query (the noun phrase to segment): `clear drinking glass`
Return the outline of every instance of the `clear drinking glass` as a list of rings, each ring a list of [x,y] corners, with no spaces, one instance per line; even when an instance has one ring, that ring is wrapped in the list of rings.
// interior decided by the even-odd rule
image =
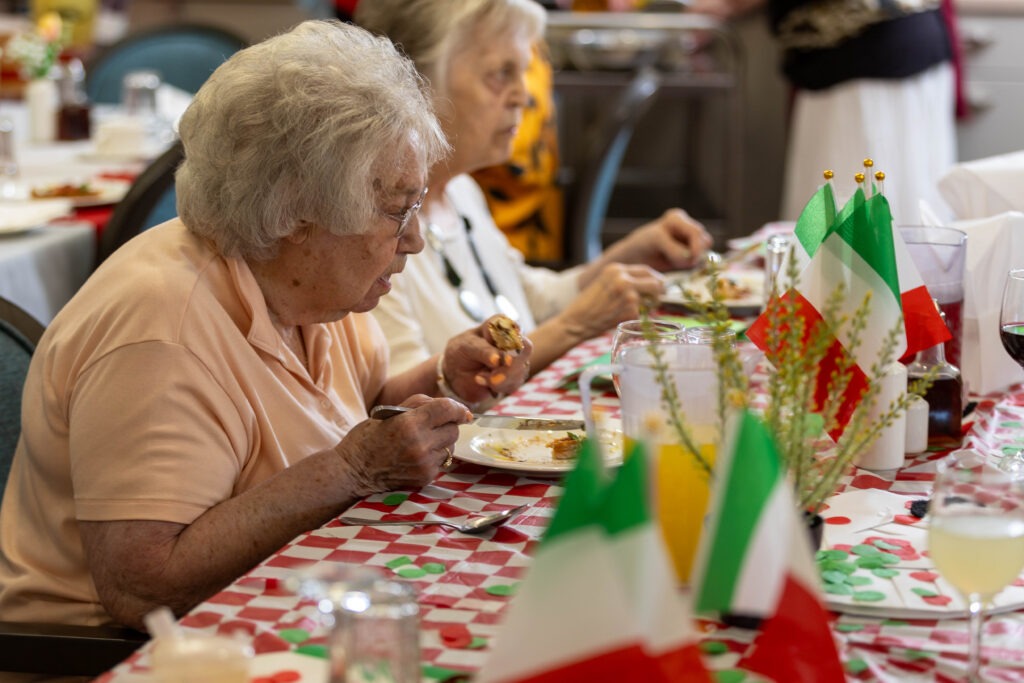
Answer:
[[[617,327],[613,337],[611,356],[611,362],[616,363],[625,348],[655,342],[660,343],[685,342],[685,328],[682,324],[669,321],[643,320],[631,320],[620,323]],[[612,377],[616,392],[621,395],[618,374],[614,372]]]
[[[940,463],[929,506],[928,552],[939,573],[969,602],[968,681],[980,681],[980,654],[985,608],[1001,590],[1018,576],[1024,566],[1024,487],[1021,480],[998,468],[983,455],[973,450],[956,451]]]
[[[330,637],[331,665],[331,683],[417,683],[420,679],[419,612],[415,588],[410,583],[382,578],[350,584],[336,611],[336,624]]]

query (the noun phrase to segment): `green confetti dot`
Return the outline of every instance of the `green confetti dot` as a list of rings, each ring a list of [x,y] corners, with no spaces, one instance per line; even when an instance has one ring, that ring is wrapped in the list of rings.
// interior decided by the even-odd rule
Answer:
[[[845,623],[841,624],[836,624],[834,628],[838,631],[850,633],[859,631],[864,630],[865,626],[862,624],[854,624]]]
[[[857,559],[856,563],[858,567],[865,569],[875,569],[884,567],[884,562],[877,556],[872,557],[861,557]]]
[[[900,558],[896,555],[889,553],[880,552],[877,557],[883,564],[888,565],[897,564],[900,562]]]
[[[839,571],[831,570],[821,572],[821,578],[827,583],[837,583],[839,584],[847,582],[848,576],[846,573]]]
[[[295,653],[322,659],[329,659],[329,652],[326,645],[317,644],[315,645],[302,645],[294,649]]]
[[[911,588],[912,592],[921,597],[934,597],[938,595],[938,593],[931,589],[920,587],[915,587]]]
[[[430,562],[422,565],[422,569],[426,572],[432,574],[442,574],[446,572],[446,567],[442,563],[438,563]]]
[[[489,586],[485,589],[488,594],[498,596],[509,596],[514,595],[516,591],[516,585],[498,584],[496,585]]]
[[[851,552],[856,555],[863,557],[868,557],[880,554],[880,551],[874,545],[866,544],[859,544],[851,547]]]
[[[389,506],[397,506],[404,502],[409,498],[408,494],[400,493],[393,493],[388,495],[383,499],[382,503]]]
[[[310,638],[310,633],[303,629],[296,629],[284,629],[278,632],[278,635],[287,642],[294,644],[302,643]]]
[[[747,679],[747,672],[737,669],[728,669],[713,672],[713,674],[717,683],[740,683]]]
[[[848,577],[847,582],[852,586],[861,586],[868,585],[872,583],[872,579],[870,577],[862,575],[857,575]]]
[[[700,647],[701,651],[710,655],[716,655],[723,654],[729,651],[728,645],[724,642],[711,640],[712,641],[701,642]]]
[[[433,665],[422,665],[421,670],[423,678],[435,681],[447,681],[454,678],[467,676],[466,672]]]
[[[465,647],[468,649],[480,649],[486,647],[488,644],[488,639],[481,637],[473,637],[470,643]]]
[[[882,550],[893,551],[897,551],[902,550],[900,546],[878,539],[874,541],[874,545],[878,548]]]
[[[899,573],[899,571],[894,569],[888,568],[878,568],[871,570],[874,575],[880,578],[891,578],[897,576]]]
[[[858,591],[853,594],[854,600],[860,602],[878,602],[884,600],[886,596],[885,593],[878,591]]]
[[[395,558],[386,563],[387,567],[393,570],[405,565],[411,564],[412,560],[407,556],[401,556],[396,558]]]
[[[858,658],[859,659],[852,659],[846,662],[845,667],[847,672],[851,674],[858,674],[868,669],[868,665],[866,661]]]
[[[841,550],[832,549],[830,550],[822,550],[817,552],[816,557],[817,561],[828,560],[845,560],[848,556],[848,552]]]
[[[926,651],[914,649],[909,649],[904,652],[908,659],[913,660],[930,659],[934,657],[934,654]]]
[[[403,578],[411,579],[420,578],[428,574],[425,570],[416,566],[411,565],[405,566],[396,569],[395,573]]]
[[[883,627],[884,626],[902,627],[908,625],[908,622],[902,620],[894,619],[887,619],[882,622]]]
[[[853,590],[849,585],[845,584],[827,584],[822,588],[826,593],[836,595],[853,595]]]
[[[1012,455],[1019,451],[1024,445],[1013,444],[1001,446],[1001,450],[1004,456],[1007,455]]]
[[[1002,427],[1011,428],[1020,428],[1023,424],[1019,421],[1004,421],[1000,423]]]
[[[823,569],[828,570],[840,571],[846,574],[852,574],[857,571],[857,566],[855,562],[846,561],[844,562],[831,562],[826,565],[828,566],[823,565]]]

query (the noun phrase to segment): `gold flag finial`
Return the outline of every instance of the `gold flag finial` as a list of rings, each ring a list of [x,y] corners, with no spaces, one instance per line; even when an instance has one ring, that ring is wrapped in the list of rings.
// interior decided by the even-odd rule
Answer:
[[[872,168],[874,164],[873,160],[870,158],[865,158],[863,161],[863,166],[866,168]]]
[[[877,171],[874,175],[876,181],[881,182],[885,180],[885,173],[881,171]]]
[[[834,176],[834,172],[830,169],[826,169],[823,173],[823,176],[826,181],[828,181],[832,180]]]
[[[856,183],[861,184],[865,181],[865,174],[863,173],[859,172],[855,174],[854,178],[856,182]]]

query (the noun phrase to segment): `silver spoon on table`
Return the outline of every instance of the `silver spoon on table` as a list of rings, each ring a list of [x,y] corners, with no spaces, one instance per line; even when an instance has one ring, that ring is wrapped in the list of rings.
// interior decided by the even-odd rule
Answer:
[[[397,520],[377,520],[347,516],[340,517],[340,521],[346,524],[370,526],[396,526],[400,525],[417,526],[438,525],[454,529],[463,533],[472,534],[482,533],[493,527],[501,525],[526,509],[528,505],[524,504],[508,509],[472,518],[461,524],[444,520],[401,521]]]

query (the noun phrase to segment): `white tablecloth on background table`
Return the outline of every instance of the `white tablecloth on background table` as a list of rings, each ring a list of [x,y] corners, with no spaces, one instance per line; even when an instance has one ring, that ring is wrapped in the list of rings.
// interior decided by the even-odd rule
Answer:
[[[48,324],[68,300],[75,294],[91,273],[94,267],[96,247],[96,234],[93,226],[85,223],[42,226],[22,233],[0,236],[0,295],[21,307],[43,324]]]

